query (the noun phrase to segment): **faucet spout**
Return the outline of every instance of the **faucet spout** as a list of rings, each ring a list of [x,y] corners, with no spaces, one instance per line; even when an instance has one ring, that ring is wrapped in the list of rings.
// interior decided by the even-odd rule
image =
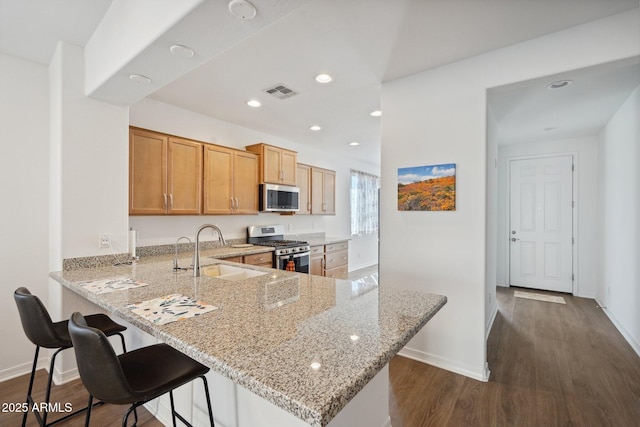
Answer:
[[[219,240],[222,245],[227,245],[220,229],[220,228],[215,225],[211,224],[204,224],[197,229],[195,237],[195,248],[193,266],[193,277],[200,277],[200,254],[199,249],[200,233],[205,229],[210,228],[218,232]]]
[[[175,244],[174,264],[173,269],[177,271],[181,269],[178,265],[178,259],[177,261],[178,255],[178,246],[179,242],[183,239],[186,239],[189,243],[193,243],[192,242],[188,237],[184,236],[178,238]],[[187,268],[182,269],[187,271]]]

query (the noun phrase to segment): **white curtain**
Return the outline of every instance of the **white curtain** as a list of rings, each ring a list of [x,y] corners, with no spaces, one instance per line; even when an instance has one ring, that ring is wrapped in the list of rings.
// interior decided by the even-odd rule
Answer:
[[[378,232],[378,200],[379,178],[378,176],[355,170],[351,170],[351,235],[374,234]]]

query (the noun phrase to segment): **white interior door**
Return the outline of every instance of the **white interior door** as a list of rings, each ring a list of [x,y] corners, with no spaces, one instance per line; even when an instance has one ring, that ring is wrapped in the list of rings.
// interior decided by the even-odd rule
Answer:
[[[562,156],[510,161],[510,229],[509,233],[510,253],[510,285],[538,289],[572,293],[573,285],[572,259],[573,255],[573,156]]]

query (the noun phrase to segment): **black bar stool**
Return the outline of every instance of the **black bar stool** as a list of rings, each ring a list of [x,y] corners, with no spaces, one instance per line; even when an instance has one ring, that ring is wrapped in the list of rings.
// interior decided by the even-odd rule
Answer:
[[[48,413],[46,409],[50,400],[51,389],[55,360],[59,352],[73,346],[68,330],[68,320],[54,323],[45,307],[39,298],[31,293],[27,288],[21,287],[15,290],[14,295],[23,328],[26,335],[31,342],[36,345],[35,353],[27,395],[26,402],[30,408],[34,407],[34,401],[31,395],[34,381],[40,347],[57,349],[51,358],[46,393],[44,409],[41,416],[36,408],[34,413],[40,426],[44,427],[53,425],[85,411],[87,408],[80,409],[48,424],[47,419]],[[124,337],[121,332],[128,328],[112,321],[106,314],[94,314],[86,317],[87,322],[94,327],[100,329],[106,336],[119,335],[122,342],[123,351],[126,351]],[[28,411],[24,412],[22,427],[26,425]]]
[[[214,427],[214,422],[208,386],[205,375],[210,369],[166,344],[157,344],[130,351],[118,356],[102,331],[89,326],[82,314],[76,312],[70,318],[68,326],[78,364],[80,376],[90,395],[85,427],[89,426],[93,397],[107,403],[131,405],[123,417],[122,426],[126,427],[129,415],[134,412],[136,424],[137,420],[135,408],[168,392],[170,396],[173,425],[176,426],[176,417],[188,426],[194,427],[174,410],[173,390],[197,378],[203,379],[210,423]]]

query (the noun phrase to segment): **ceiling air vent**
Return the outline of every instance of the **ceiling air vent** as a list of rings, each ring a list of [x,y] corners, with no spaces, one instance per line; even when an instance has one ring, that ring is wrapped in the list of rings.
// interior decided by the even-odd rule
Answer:
[[[266,89],[263,91],[279,99],[285,99],[289,98],[298,94],[298,93],[282,84],[278,84],[274,86]]]

